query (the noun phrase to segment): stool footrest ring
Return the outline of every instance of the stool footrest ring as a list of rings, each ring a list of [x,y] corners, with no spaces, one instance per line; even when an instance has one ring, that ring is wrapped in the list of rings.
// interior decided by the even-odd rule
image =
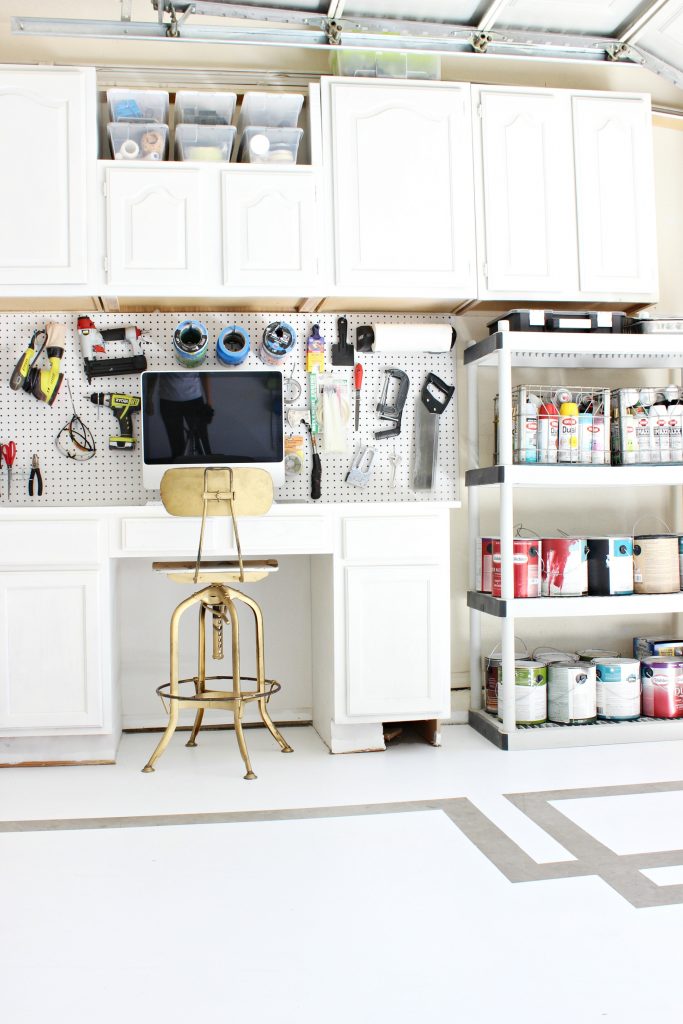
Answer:
[[[267,703],[273,695],[281,690],[281,684],[274,680],[264,679],[264,690],[243,690],[238,693],[233,690],[229,691],[221,691],[212,688],[208,690],[197,691],[198,677],[190,677],[178,680],[179,687],[192,684],[196,692],[171,694],[170,689],[171,683],[167,682],[156,688],[156,692],[162,700],[180,700],[184,702],[201,702],[209,705],[213,702],[218,703],[232,700],[245,703],[251,701],[264,699]],[[233,682],[233,676],[223,675],[205,676],[205,683],[217,680],[221,680]],[[249,676],[240,676],[240,682],[244,681],[258,683],[258,678]]]

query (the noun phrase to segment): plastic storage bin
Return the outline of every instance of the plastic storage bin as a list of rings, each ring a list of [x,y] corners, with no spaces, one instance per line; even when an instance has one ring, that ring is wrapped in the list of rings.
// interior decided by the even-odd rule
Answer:
[[[377,77],[430,80],[440,80],[441,64],[439,55],[428,53],[406,53],[386,51],[358,50],[341,50],[332,53],[332,68],[333,74],[346,77]]]
[[[236,130],[234,126],[222,125],[177,124],[175,130],[175,152],[177,160],[189,160],[211,162],[230,160]]]
[[[106,92],[111,122],[124,122],[158,124],[167,124],[169,111],[169,92],[158,90],[111,89]]]
[[[108,131],[112,154],[115,159],[126,160],[139,160],[160,161],[166,158],[168,135],[168,127],[164,124],[137,124],[122,122],[108,124]]]
[[[186,124],[212,126],[227,126],[231,124],[236,104],[236,94],[228,92],[197,92],[181,91],[176,93],[175,106],[175,125]]]
[[[298,128],[247,127],[244,132],[241,142],[239,153],[239,162],[277,164],[296,164],[299,145],[304,131]]]
[[[237,127],[240,132],[251,126],[284,128],[297,126],[303,103],[304,97],[300,94],[269,93],[247,92],[243,98]]]

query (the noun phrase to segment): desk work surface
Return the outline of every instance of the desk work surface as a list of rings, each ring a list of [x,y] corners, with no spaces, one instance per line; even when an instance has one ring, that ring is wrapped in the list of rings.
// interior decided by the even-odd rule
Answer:
[[[333,367],[330,347],[337,342],[337,314],[251,313],[90,313],[99,330],[135,324],[145,332],[144,347],[149,370],[181,370],[173,351],[173,331],[182,320],[195,317],[207,326],[209,338],[208,356],[197,369],[230,373],[267,368],[256,354],[266,325],[283,320],[296,330],[296,347],[277,368],[301,384],[301,394],[292,406],[309,408],[308,381],[305,369],[306,341],[315,322],[325,339],[325,371],[349,383],[351,403],[347,454],[322,454],[322,504],[458,503],[457,408],[455,396],[440,418],[438,469],[433,489],[418,492],[411,487],[415,448],[415,410],[426,375],[431,371],[447,383],[455,386],[455,360],[452,353],[354,353],[354,360],[363,364],[359,430],[354,431],[353,367]],[[132,451],[110,451],[107,438],[117,432],[117,422],[109,409],[94,406],[89,396],[97,391],[140,395],[139,375],[105,376],[87,382],[77,329],[77,313],[5,313],[0,320],[0,379],[4,393],[0,406],[0,442],[15,441],[17,448],[9,496],[5,463],[0,474],[0,508],[148,506],[158,500],[158,493],[143,489],[141,445]],[[66,325],[66,349],[61,367],[69,383],[76,411],[93,433],[97,452],[88,462],[76,462],[58,453],[54,439],[74,412],[65,381],[52,407],[22,390],[10,391],[9,380],[34,331],[43,329],[49,320]],[[407,373],[410,383],[399,436],[375,440],[373,433],[390,425],[379,418],[376,408],[381,396],[387,367],[395,367]],[[275,494],[276,502],[317,504],[310,499],[311,447],[305,428],[288,426],[285,406],[284,436],[303,435],[303,471],[288,477]],[[239,369],[222,365],[216,357],[216,341],[221,330],[233,323],[250,333],[250,354]],[[347,315],[349,344],[355,344],[357,326],[374,323],[452,323],[450,316],[358,313]],[[369,485],[359,488],[344,481],[355,454],[366,445],[376,452]],[[28,492],[32,455],[38,456],[44,482],[43,495]],[[108,346],[106,359],[129,355],[126,344],[114,342]],[[394,485],[390,455],[398,455]],[[134,432],[139,438],[139,414],[134,414]],[[44,356],[38,365],[47,366]]]

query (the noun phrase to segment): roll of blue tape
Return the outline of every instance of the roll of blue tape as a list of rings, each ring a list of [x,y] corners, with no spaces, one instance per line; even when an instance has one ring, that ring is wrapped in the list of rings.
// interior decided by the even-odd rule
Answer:
[[[236,325],[231,325],[222,330],[217,339],[216,354],[219,361],[226,365],[239,365],[246,359],[250,350],[250,338],[247,331]]]

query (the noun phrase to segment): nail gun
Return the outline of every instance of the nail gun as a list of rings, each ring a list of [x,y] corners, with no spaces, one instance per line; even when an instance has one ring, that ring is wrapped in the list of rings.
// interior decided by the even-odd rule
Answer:
[[[142,345],[141,339],[146,336],[138,326],[131,325],[99,330],[88,315],[78,317],[78,331],[80,339],[86,375],[89,383],[94,377],[139,373],[148,368]],[[117,341],[125,342],[131,347],[131,356],[106,359],[93,357],[94,353],[106,353],[106,344]]]
[[[65,349],[65,325],[48,322],[45,329],[34,331],[25,352],[15,366],[10,378],[10,389],[15,390],[22,389],[31,394],[37,399],[52,405],[56,398],[64,378],[60,368]],[[40,369],[37,364],[44,350],[49,361],[49,367]],[[36,350],[37,340],[42,337],[42,344]]]
[[[96,392],[91,395],[91,402],[99,406],[105,406],[111,409],[119,424],[119,434],[109,436],[109,446],[110,450],[129,449],[134,449],[136,445],[136,438],[133,434],[132,412],[139,412],[141,401],[139,397],[123,393],[112,393]]]

